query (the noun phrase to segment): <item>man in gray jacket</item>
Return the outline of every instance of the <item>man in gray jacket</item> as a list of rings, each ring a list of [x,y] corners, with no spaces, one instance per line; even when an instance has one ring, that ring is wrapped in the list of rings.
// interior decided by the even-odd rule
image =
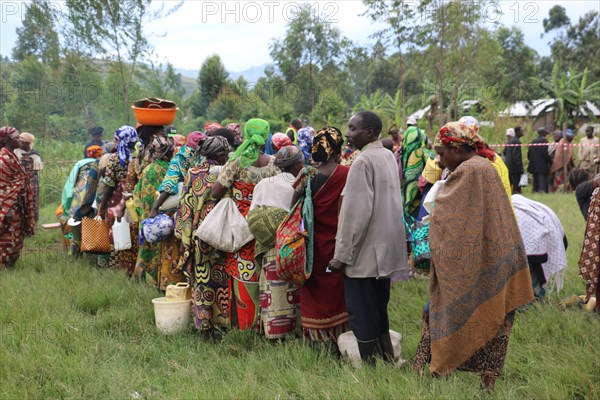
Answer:
[[[350,119],[346,136],[348,143],[362,151],[352,165],[342,195],[334,258],[328,267],[335,272],[344,272],[345,298],[350,327],[357,339],[362,360],[373,362],[373,356],[379,354],[387,361],[393,362],[394,356],[389,333],[389,322],[387,308],[389,302],[391,277],[395,273],[408,273],[408,267],[400,181],[397,164],[393,154],[382,146],[379,137],[382,127],[381,119],[374,112],[364,111],[356,114]]]

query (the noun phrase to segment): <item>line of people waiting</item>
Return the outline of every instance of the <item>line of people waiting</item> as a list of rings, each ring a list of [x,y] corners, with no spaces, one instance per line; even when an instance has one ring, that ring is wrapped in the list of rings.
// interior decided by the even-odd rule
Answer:
[[[63,219],[70,218],[75,232],[83,216],[130,221],[132,247],[103,257],[108,266],[125,270],[131,276],[164,291],[168,284],[184,281],[191,283],[194,324],[206,339],[215,339],[231,328],[258,330],[271,340],[295,336],[300,328],[306,341],[334,348],[340,334],[350,329],[356,335],[362,359],[371,361],[376,357],[393,360],[387,311],[392,279],[407,277],[410,258],[414,268],[417,252],[426,263],[431,282],[429,300],[423,310],[423,332],[413,367],[421,371],[427,362],[435,374],[446,375],[457,369],[479,372],[490,389],[502,370],[515,310],[533,300],[535,295],[541,297],[552,275],[560,286],[563,251],[557,255],[546,248],[531,248],[532,241],[567,247],[555,216],[553,231],[543,221],[554,213],[515,195],[511,201],[507,167],[479,135],[477,121],[471,117],[442,126],[432,147],[426,135],[413,123],[404,135],[387,143],[379,140],[382,129],[381,119],[373,112],[360,112],[350,119],[345,137],[355,151],[342,162],[344,136],[338,128],[326,127],[313,135],[308,167],[305,153],[286,135],[271,135],[269,122],[254,118],[245,123],[241,144],[231,130],[213,125],[203,133],[193,131],[179,150],[160,126],[122,127],[115,132],[113,153],[103,156],[101,146],[88,146],[85,158],[73,169],[63,197]],[[273,240],[279,226],[299,199],[310,196],[313,206],[312,225],[314,230],[311,277],[299,288],[277,277]],[[222,252],[195,237],[195,231],[223,197],[232,199],[255,238],[234,252]],[[157,242],[139,241],[140,226],[162,215],[173,221],[175,234]],[[10,128],[1,128],[2,160],[12,160],[15,133]],[[539,221],[530,237],[516,220]],[[278,148],[274,158],[264,153],[268,141]],[[81,236],[73,235],[72,252],[77,254]],[[178,199],[174,206],[163,208],[172,196]],[[550,258],[553,264],[550,270],[544,265]],[[26,194],[28,184],[19,192]]]

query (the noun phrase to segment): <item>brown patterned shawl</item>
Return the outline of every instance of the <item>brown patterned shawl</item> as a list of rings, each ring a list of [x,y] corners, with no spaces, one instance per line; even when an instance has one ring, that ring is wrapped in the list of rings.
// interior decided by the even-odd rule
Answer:
[[[508,313],[533,300],[532,285],[524,246],[515,217],[500,178],[492,164],[484,158],[476,156],[460,165],[450,176],[441,192],[436,198],[431,218],[430,237],[432,261],[430,287],[431,371],[444,375],[449,374],[497,335]]]

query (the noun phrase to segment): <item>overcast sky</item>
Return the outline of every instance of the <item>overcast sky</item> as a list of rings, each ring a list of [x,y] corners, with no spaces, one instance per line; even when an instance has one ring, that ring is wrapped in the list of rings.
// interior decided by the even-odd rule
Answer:
[[[199,69],[204,59],[213,54],[219,54],[228,71],[240,71],[270,62],[269,45],[273,38],[282,38],[285,33],[285,28],[300,1],[214,1],[186,0],[180,10],[168,17],[154,22],[145,30],[161,61],[167,59],[177,68],[190,69]],[[553,1],[491,1],[483,0],[489,21],[497,21],[505,25],[517,25],[524,32],[527,44],[543,55],[549,54],[548,37],[539,38],[543,32],[542,21],[548,15],[548,11],[554,4],[561,4],[566,7],[568,15],[573,22],[590,10],[600,11],[600,0]],[[381,28],[382,24],[373,24],[368,17],[360,17],[366,7],[358,0],[336,1],[308,1],[314,8],[320,10],[327,20],[340,29],[343,35],[358,43],[365,45],[374,42],[368,37]],[[0,54],[9,56],[16,40],[16,28],[21,26],[21,20],[25,12],[27,1],[0,0]],[[58,8],[64,7],[63,2],[52,3]],[[501,15],[496,17],[495,10],[501,11]]]

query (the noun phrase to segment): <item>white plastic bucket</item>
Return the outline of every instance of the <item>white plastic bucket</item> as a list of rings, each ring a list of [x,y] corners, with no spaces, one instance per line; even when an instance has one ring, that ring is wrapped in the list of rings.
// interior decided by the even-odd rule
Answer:
[[[115,221],[112,227],[113,239],[114,245],[114,249],[117,251],[129,250],[132,246],[131,240],[130,227],[129,223],[124,219],[126,218],[121,218],[121,221]]]
[[[191,309],[191,299],[183,301],[167,301],[165,296],[151,300],[154,306],[156,327],[158,331],[166,335],[174,334],[185,330],[189,325]]]

